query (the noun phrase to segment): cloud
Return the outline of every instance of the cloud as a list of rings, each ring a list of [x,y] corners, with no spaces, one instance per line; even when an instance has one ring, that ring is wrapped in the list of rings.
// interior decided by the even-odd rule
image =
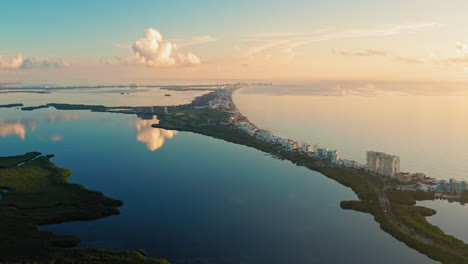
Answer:
[[[208,35],[203,35],[205,36],[195,36],[191,38],[187,39],[175,39],[169,40],[175,42],[178,46],[180,48],[190,46],[203,44],[211,42],[217,41],[217,39],[213,37]]]
[[[457,57],[452,57],[435,60],[434,62],[439,65],[461,65],[464,67],[465,71],[468,71],[468,47],[465,43],[459,42],[458,41],[455,45],[456,52],[460,55]]]
[[[386,51],[371,49],[370,49],[363,51],[359,52],[355,52],[343,51],[339,52],[339,55],[346,57],[389,57],[395,60],[406,63],[411,64],[422,64],[426,63],[426,61],[422,59],[407,57],[406,57],[395,55],[390,54]]]
[[[21,67],[23,63],[23,57],[22,53],[19,53],[15,56],[17,57],[10,58],[8,59],[1,56],[0,57],[0,68],[5,69],[16,69]]]
[[[30,119],[10,120],[5,121],[1,119],[0,120],[0,136],[5,137],[11,135],[16,135],[20,138],[24,140],[26,136],[27,127],[29,127],[29,129],[33,131],[35,130],[37,126],[35,121]]]
[[[339,53],[343,56],[358,56],[362,57],[373,56],[386,56],[388,55],[386,51],[382,51],[378,50],[368,49],[368,50],[361,52],[351,52],[343,51]]]
[[[79,113],[58,114],[54,114],[50,113],[44,117],[47,122],[50,123],[58,124],[62,122],[62,121],[75,120],[79,119],[83,117],[83,114]]]
[[[24,59],[22,53],[17,53],[17,55],[11,58],[7,58],[0,56],[0,69],[42,69],[61,68],[69,65],[68,63],[59,58],[42,58],[31,56]]]
[[[47,69],[56,68],[54,69],[65,67],[70,65],[66,62],[59,58],[50,58],[48,59],[36,57],[31,56],[31,57],[26,58],[23,62],[20,68],[25,69],[36,69],[40,68],[43,69]]]
[[[423,59],[415,58],[406,57],[398,56],[394,56],[395,59],[401,62],[402,62],[410,64],[425,64],[427,61]]]
[[[136,139],[141,142],[145,143],[147,147],[150,151],[154,151],[162,147],[166,139],[172,138],[178,133],[177,131],[169,130],[154,128],[150,125],[159,123],[159,120],[157,118],[153,118],[153,120],[138,120],[135,126],[136,128]]]
[[[144,37],[137,40],[132,44],[132,49],[137,63],[145,65],[149,67],[167,67],[190,66],[200,65],[200,59],[192,53],[188,53],[184,54],[179,52],[176,44],[172,42],[164,40],[162,35],[157,29],[150,28],[145,31]]]
[[[342,51],[337,54],[347,57],[368,57],[375,56],[388,57],[401,62],[411,64],[430,64],[442,66],[443,65],[462,65],[468,72],[468,45],[460,42],[455,43],[455,49],[459,55],[458,57],[454,57],[431,59],[426,59],[409,57],[405,57],[397,55],[393,55],[385,51],[381,51],[369,49],[365,51],[360,52],[356,52]]]
[[[286,32],[261,33],[249,37],[244,40],[247,47],[246,57],[250,57],[258,55],[265,57],[265,53],[274,54],[282,53],[290,56],[291,57],[295,56],[295,50],[303,46],[318,42],[332,40],[358,38],[376,37],[380,37],[404,34],[409,34],[417,32],[421,30],[438,26],[436,23],[414,23],[410,24],[392,24],[382,25],[370,28],[361,28],[337,30],[333,30],[325,29],[302,33],[298,32],[293,33]]]
[[[62,141],[64,137],[63,135],[51,135],[50,134],[49,139],[54,142]]]

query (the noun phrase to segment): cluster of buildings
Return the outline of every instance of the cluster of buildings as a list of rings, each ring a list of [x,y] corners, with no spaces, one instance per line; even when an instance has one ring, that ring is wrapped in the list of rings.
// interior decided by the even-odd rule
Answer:
[[[291,139],[286,139],[272,134],[267,130],[259,129],[254,125],[246,120],[239,120],[238,117],[231,117],[231,123],[233,123],[236,128],[246,133],[251,136],[255,136],[258,140],[269,143],[281,145],[285,149],[291,151],[295,151],[307,154],[311,156],[319,159],[323,159],[337,164],[342,161],[339,151],[335,150],[331,150],[327,148],[322,147],[321,145],[317,144],[312,147],[309,143],[305,142],[300,143]],[[346,161],[350,167],[355,167],[356,164],[350,161]]]
[[[213,109],[230,110],[234,108],[230,95],[229,90],[224,88],[225,89],[218,89],[216,92],[216,98],[208,102],[208,104],[209,108]]]
[[[410,190],[416,190],[436,192],[440,194],[449,195],[446,193],[461,193],[467,190],[467,185],[465,181],[458,181],[451,179],[447,182],[429,178],[423,173],[409,173],[400,171],[400,159],[398,156],[376,151],[368,151],[366,154],[366,164],[364,165],[358,162],[341,158],[339,150],[332,150],[317,144],[313,146],[304,141],[300,143],[291,139],[286,139],[272,134],[267,130],[259,129],[251,123],[237,111],[231,100],[229,89],[218,89],[219,93],[214,100],[209,102],[209,107],[214,109],[233,110],[234,115],[230,118],[230,123],[240,130],[251,136],[255,137],[260,141],[280,145],[283,149],[307,154],[312,157],[325,160],[338,165],[358,169],[364,169],[376,175],[389,177],[403,183],[415,183],[412,185],[402,185],[399,189]],[[235,84],[234,89],[243,85],[241,84]]]
[[[455,193],[459,194],[467,190],[467,185],[466,181],[458,181],[454,179],[450,179],[449,181],[427,178],[424,173],[412,173],[400,172],[400,160],[398,156],[388,154],[380,152],[368,151],[366,159],[366,170],[375,174],[392,178],[404,183],[416,183],[412,185],[400,186],[400,189],[412,191],[417,190],[441,193]]]
[[[385,153],[381,152],[372,151],[368,151],[366,157],[366,170],[375,174],[392,178],[399,181],[403,183],[416,182],[421,182],[426,179],[426,175],[423,173],[409,173],[400,171],[400,159],[398,156]]]
[[[458,181],[454,179],[449,179],[449,181],[448,182],[444,181],[442,181],[442,183],[437,186],[436,191],[436,192],[453,193],[461,193],[467,190],[467,186],[466,181]]]

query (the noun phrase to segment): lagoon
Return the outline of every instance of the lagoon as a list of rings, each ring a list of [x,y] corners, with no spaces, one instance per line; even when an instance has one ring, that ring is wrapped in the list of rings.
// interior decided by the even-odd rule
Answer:
[[[53,161],[58,165],[72,170],[71,182],[84,184],[87,188],[102,191],[107,196],[125,201],[121,215],[90,222],[76,222],[42,227],[59,233],[79,235],[82,240],[80,247],[99,247],[119,250],[143,248],[152,257],[166,258],[175,263],[319,263],[324,262],[371,263],[392,263],[396,262],[429,263],[434,262],[382,232],[370,215],[342,210],[339,205],[340,201],[356,199],[352,191],[317,173],[271,157],[254,149],[191,133],[165,131],[148,127],[152,121],[141,120],[131,115],[45,109],[27,112],[16,109],[0,109],[3,124],[16,124],[0,137],[0,155],[10,155],[32,151],[57,154]]]

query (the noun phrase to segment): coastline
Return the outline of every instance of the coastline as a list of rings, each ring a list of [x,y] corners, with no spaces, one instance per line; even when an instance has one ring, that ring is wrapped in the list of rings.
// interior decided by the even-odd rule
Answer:
[[[383,179],[370,174],[361,169],[340,167],[311,157],[302,153],[284,150],[278,145],[262,142],[253,136],[243,132],[229,125],[229,117],[217,120],[217,123],[210,120],[209,124],[197,125],[182,118],[187,118],[187,113],[181,112],[176,108],[170,108],[171,115],[158,115],[160,122],[152,127],[174,130],[192,132],[251,147],[270,154],[278,158],[288,160],[295,164],[318,172],[353,190],[360,200],[356,201],[344,201],[339,205],[343,208],[368,213],[374,216],[375,221],[379,223],[382,230],[388,233],[408,246],[433,259],[445,263],[468,263],[468,245],[452,236],[446,234],[441,230],[427,221],[426,217],[435,214],[435,210],[423,207],[414,206],[416,200],[430,200],[435,198],[430,196],[426,197],[419,196],[417,192],[408,191],[404,192],[395,190]],[[232,100],[232,94],[242,87],[230,90],[229,98],[234,108],[232,112],[240,115],[245,121],[249,122],[247,117],[242,116]],[[208,112],[213,109],[203,109]],[[194,113],[201,109],[194,109]],[[197,116],[202,114],[197,112]],[[401,200],[399,196],[404,196]]]
[[[59,110],[88,110],[98,112],[111,112],[116,113],[144,115],[138,117],[152,116],[157,115],[160,122],[152,126],[158,128],[190,132],[204,135],[253,148],[271,155],[276,158],[283,159],[317,172],[343,185],[352,189],[359,199],[355,201],[344,201],[340,203],[341,208],[353,210],[371,214],[383,230],[408,246],[433,259],[446,263],[468,263],[468,245],[452,236],[446,234],[441,230],[427,221],[426,217],[435,214],[434,210],[414,205],[417,200],[431,200],[436,198],[432,196],[425,196],[413,191],[397,191],[392,184],[385,179],[372,175],[361,169],[339,166],[295,150],[289,150],[283,146],[261,140],[255,135],[249,134],[235,126],[232,121],[233,116],[257,129],[237,108],[232,98],[233,93],[249,85],[237,84],[233,86],[225,87],[196,98],[189,104],[160,108],[156,106],[145,109],[136,107],[110,107],[83,105],[47,104]]]

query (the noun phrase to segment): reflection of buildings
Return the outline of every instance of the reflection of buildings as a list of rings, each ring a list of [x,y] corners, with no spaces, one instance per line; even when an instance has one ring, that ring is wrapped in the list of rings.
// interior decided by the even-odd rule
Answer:
[[[153,116],[159,114],[167,114],[168,112],[167,107],[164,107],[156,106],[154,107],[143,107],[138,109],[137,117],[138,117],[144,120],[153,120]]]
[[[142,117],[143,120],[137,121],[136,126],[136,137],[138,141],[145,143],[148,149],[152,151],[156,150],[162,147],[165,141],[165,139],[169,139],[174,137],[177,133],[177,131],[167,130],[156,128],[154,128],[150,125],[159,123],[159,120],[155,116],[151,115],[151,119],[146,119]]]
[[[4,121],[0,118],[0,136],[5,137],[9,135],[16,135],[22,139],[25,139],[26,135],[26,127],[29,127],[33,132],[36,128],[36,122],[33,120],[22,120]]]

